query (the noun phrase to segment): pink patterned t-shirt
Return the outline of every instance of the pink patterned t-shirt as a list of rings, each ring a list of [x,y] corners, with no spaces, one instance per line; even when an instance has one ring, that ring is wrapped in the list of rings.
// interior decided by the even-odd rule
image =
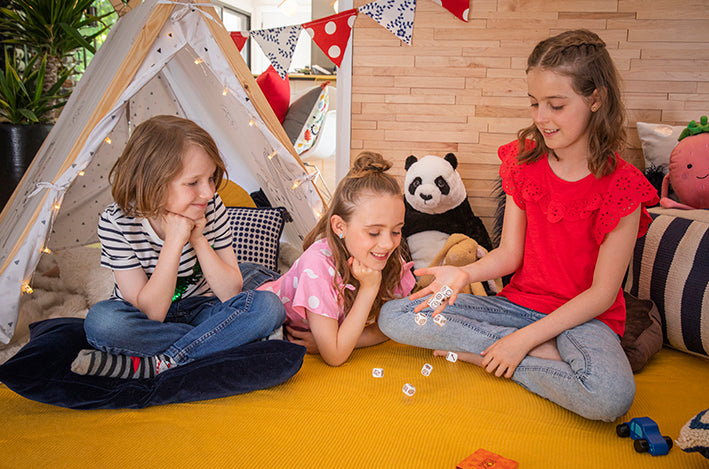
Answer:
[[[340,274],[336,272],[332,251],[326,239],[320,239],[312,244],[296,261],[288,272],[275,281],[268,282],[260,286],[258,290],[270,291],[278,295],[283,303],[286,311],[286,323],[299,329],[309,330],[307,319],[307,311],[334,319],[341,323],[345,316],[345,312],[337,297],[337,290],[336,285],[342,286],[342,280]],[[411,271],[412,262],[403,265],[401,279],[394,291],[395,297],[402,298],[409,294],[415,283],[415,279]],[[352,285],[347,284],[344,288],[355,289]]]

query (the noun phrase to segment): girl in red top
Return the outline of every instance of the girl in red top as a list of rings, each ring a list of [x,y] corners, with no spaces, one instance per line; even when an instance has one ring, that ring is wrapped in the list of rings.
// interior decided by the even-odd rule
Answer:
[[[434,282],[406,299],[391,301],[383,306],[379,319],[380,330],[396,341],[436,349],[436,355],[448,350],[459,352],[459,358],[474,363],[499,377],[511,378],[526,388],[586,418],[611,421],[626,413],[633,401],[635,388],[632,372],[619,340],[624,331],[625,307],[621,285],[637,237],[644,235],[651,220],[644,206],[658,203],[658,194],[638,169],[618,157],[625,139],[624,116],[616,70],[603,41],[587,29],[563,32],[538,44],[527,60],[528,91],[533,125],[520,131],[517,140],[499,148],[500,170],[506,202],[500,246],[480,260],[462,268],[447,266],[416,270],[416,275],[434,275]],[[494,298],[456,293],[467,284],[497,278],[514,272],[511,282]],[[446,285],[452,290],[450,298],[431,304],[421,299],[442,290]],[[430,319],[443,312],[447,321],[443,327],[413,316],[419,312]]]

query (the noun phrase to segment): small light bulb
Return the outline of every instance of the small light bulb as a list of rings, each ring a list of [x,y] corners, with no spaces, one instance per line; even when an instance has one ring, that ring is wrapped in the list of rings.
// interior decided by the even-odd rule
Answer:
[[[84,176],[85,174],[85,173],[83,170],[79,172],[78,175],[80,176]]]
[[[277,151],[276,151],[272,152],[272,153],[268,155],[268,159],[271,160],[277,155]]]
[[[228,87],[225,87],[222,92],[223,97],[224,96],[227,96],[229,89]]]
[[[302,181],[300,179],[296,179],[293,184],[292,189],[296,189],[297,188],[301,185]]]
[[[47,247],[46,247],[41,251],[44,253],[51,254],[51,250]]]
[[[59,210],[60,208],[60,204],[55,204],[54,207],[55,210]]]
[[[112,139],[111,141],[110,137],[107,136],[104,141],[109,144],[113,143],[112,142]]]
[[[29,284],[26,283],[22,285],[22,291],[27,294],[32,294],[33,292],[33,290]]]
[[[250,120],[248,125],[251,127],[253,127],[255,125],[255,121],[253,119],[251,120]]]
[[[193,62],[197,65],[201,64],[202,62],[203,64],[203,60],[202,58],[198,58]]]

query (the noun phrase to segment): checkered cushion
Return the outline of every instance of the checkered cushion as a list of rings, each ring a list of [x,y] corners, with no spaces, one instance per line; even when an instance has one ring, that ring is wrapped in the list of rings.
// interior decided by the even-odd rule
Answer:
[[[227,211],[233,234],[233,247],[239,262],[251,262],[260,264],[276,272],[279,250],[279,242],[285,221],[286,209],[282,207],[271,208],[228,207]]]

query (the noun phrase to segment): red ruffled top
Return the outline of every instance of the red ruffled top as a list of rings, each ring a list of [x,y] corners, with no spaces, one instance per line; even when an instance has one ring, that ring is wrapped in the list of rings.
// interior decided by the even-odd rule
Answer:
[[[578,181],[570,182],[557,177],[551,169],[546,156],[531,164],[520,164],[517,160],[519,144],[516,140],[499,148],[498,154],[502,162],[500,169],[503,189],[527,215],[527,226],[523,264],[500,294],[513,302],[542,313],[550,313],[591,286],[598,253],[606,234],[615,228],[622,217],[633,212],[639,205],[643,205],[638,237],[645,234],[651,220],[645,206],[657,204],[659,200],[656,190],[639,170],[619,157],[616,170],[608,176],[597,178],[592,174]],[[597,317],[622,336],[625,326],[625,302],[620,288],[615,302],[609,309]]]

